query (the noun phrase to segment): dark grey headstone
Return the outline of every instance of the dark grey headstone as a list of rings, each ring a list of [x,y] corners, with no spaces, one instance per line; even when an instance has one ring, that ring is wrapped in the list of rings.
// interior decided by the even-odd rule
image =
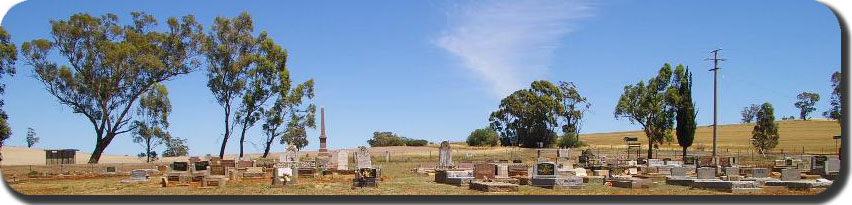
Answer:
[[[188,171],[189,164],[187,163],[189,162],[173,162],[172,165],[172,170],[175,171]]]
[[[535,172],[536,176],[546,176],[544,177],[551,176],[555,176],[556,174],[556,164],[554,163],[546,162],[544,163],[540,163],[536,164],[536,167]]]
[[[200,171],[207,170],[207,168],[209,165],[209,161],[199,161],[194,163],[195,169],[196,171]]]

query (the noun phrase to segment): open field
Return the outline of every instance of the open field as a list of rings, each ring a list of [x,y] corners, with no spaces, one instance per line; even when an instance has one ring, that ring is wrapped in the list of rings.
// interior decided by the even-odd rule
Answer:
[[[835,146],[835,141],[831,138],[841,134],[841,129],[840,124],[835,121],[831,121],[819,119],[812,119],[814,120],[777,121],[778,128],[780,137],[779,144],[772,152],[779,152],[783,149],[786,152],[800,153],[803,147],[806,153],[826,153],[824,154],[836,153]],[[750,142],[751,134],[754,124],[742,124],[720,125],[717,130],[717,142],[720,150],[726,148],[744,150],[752,149]],[[643,149],[647,147],[647,138],[642,131],[630,131],[628,132],[622,132],[587,134],[582,134],[580,138],[591,146],[597,146],[624,145],[623,137],[638,137],[643,144]],[[709,151],[712,147],[712,126],[698,126],[692,149],[703,149]],[[675,138],[671,145],[663,146],[664,148],[679,149]]]

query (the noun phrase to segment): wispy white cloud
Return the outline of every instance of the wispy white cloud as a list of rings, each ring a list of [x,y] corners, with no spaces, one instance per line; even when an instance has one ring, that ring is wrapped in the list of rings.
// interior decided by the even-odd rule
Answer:
[[[435,42],[437,46],[460,58],[463,66],[472,70],[499,96],[504,96],[527,85],[531,81],[542,77],[550,65],[553,54],[563,37],[573,31],[573,24],[576,20],[590,16],[591,7],[587,1],[581,0],[498,0],[494,1],[470,1],[451,9],[447,14],[449,26]]]

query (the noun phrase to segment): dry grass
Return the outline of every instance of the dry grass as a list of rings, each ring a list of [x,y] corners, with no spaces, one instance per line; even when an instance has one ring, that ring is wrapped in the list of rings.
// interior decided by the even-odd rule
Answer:
[[[779,144],[774,151],[779,151],[783,149],[787,152],[801,152],[803,147],[807,153],[834,153],[834,141],[832,137],[841,134],[841,128],[839,123],[832,121],[815,119],[806,121],[801,120],[789,121],[780,121],[776,122],[778,126],[780,138]],[[750,149],[750,142],[751,134],[754,124],[735,124],[731,125],[719,125],[717,132],[717,140],[718,146],[742,149]],[[623,137],[638,137],[643,144],[647,144],[647,138],[642,131],[630,131],[628,132],[618,132],[608,133],[586,134],[581,135],[581,139],[591,146],[599,146],[620,145],[624,144]],[[697,129],[693,147],[707,147],[712,146],[712,126],[702,126]],[[672,144],[665,147],[672,148],[676,148],[677,144],[676,139]]]

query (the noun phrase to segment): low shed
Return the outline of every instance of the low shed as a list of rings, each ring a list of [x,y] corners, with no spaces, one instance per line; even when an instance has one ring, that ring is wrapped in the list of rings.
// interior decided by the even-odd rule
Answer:
[[[75,164],[75,161],[76,149],[55,149],[53,150],[45,150],[46,158],[46,163],[47,165],[70,164]]]

